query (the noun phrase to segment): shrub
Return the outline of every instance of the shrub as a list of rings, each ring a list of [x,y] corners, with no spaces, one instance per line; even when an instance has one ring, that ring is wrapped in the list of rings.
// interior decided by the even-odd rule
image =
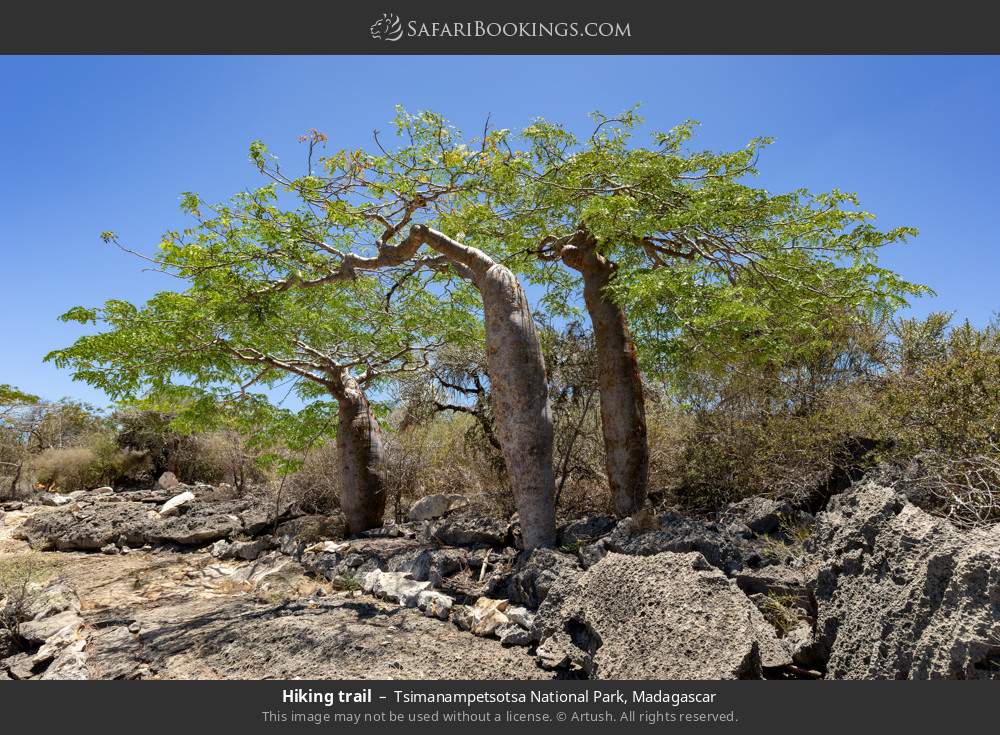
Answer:
[[[468,495],[483,494],[506,515],[513,513],[514,505],[507,483],[495,464],[492,452],[479,442],[479,425],[475,418],[466,414],[446,413],[438,414],[427,421],[388,433],[386,444],[386,469],[390,511],[400,519],[415,500],[428,494],[451,493]]]
[[[298,471],[275,483],[284,498],[300,504],[305,510],[315,513],[329,513],[339,508],[339,492],[336,443],[332,441],[313,448],[306,454],[301,467]]]
[[[31,611],[41,592],[40,584],[47,570],[45,565],[29,555],[23,556],[11,557],[0,562],[0,630],[4,630],[16,647],[24,649],[24,642],[20,634],[20,625],[31,618]]]
[[[55,490],[67,492],[95,487],[106,484],[116,484],[129,477],[145,466],[144,454],[118,448],[109,434],[101,433],[85,437],[83,444],[71,447],[46,449],[32,460],[32,469],[36,482]]]

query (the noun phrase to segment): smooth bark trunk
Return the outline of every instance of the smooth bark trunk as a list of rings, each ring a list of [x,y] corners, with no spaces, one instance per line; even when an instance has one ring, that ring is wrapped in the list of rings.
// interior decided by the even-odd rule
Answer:
[[[482,295],[486,330],[487,364],[496,429],[518,510],[524,548],[553,547],[556,539],[555,524],[553,456],[553,429],[543,355],[526,296],[516,277],[510,270],[477,249],[467,247],[427,227],[415,226],[415,233],[431,247],[457,265],[461,273],[473,281]]]
[[[387,497],[384,481],[384,448],[379,424],[361,387],[348,372],[344,371],[339,385],[331,389],[338,402],[337,456],[339,469],[341,509],[345,516],[350,534],[357,534],[369,529],[382,526]]]
[[[583,243],[564,245],[558,252],[565,263],[581,273],[584,283],[584,298],[594,334],[606,468],[615,512],[622,518],[642,509],[647,494],[649,457],[643,390],[636,352],[623,311],[612,299],[607,290],[615,267],[595,249],[595,243],[589,240]]]

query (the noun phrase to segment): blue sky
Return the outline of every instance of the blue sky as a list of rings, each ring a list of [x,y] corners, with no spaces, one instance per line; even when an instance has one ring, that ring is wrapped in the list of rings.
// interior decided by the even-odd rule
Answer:
[[[142,263],[100,242],[99,232],[112,229],[131,245],[149,250],[164,230],[185,224],[177,206],[180,192],[192,189],[213,200],[260,182],[245,155],[250,140],[263,139],[284,159],[298,164],[302,151],[295,138],[310,127],[326,131],[335,147],[365,145],[375,127],[386,130],[395,105],[440,111],[469,133],[479,130],[488,113],[496,126],[518,129],[537,115],[584,127],[589,110],[617,112],[638,102],[650,127],[667,128],[689,117],[702,122],[695,144],[708,148],[735,147],[760,134],[777,138],[761,160],[761,184],[776,192],[796,187],[855,190],[883,228],[913,224],[922,234],[908,245],[887,252],[883,261],[910,279],[930,285],[939,295],[914,304],[915,313],[949,309],[982,325],[1000,306],[1000,94],[1000,57],[0,57],[0,139],[4,144],[4,174],[0,179],[0,355],[0,381],[52,398],[68,395],[102,404],[105,397],[40,360],[50,349],[71,343],[81,328],[56,321],[73,304],[96,305],[111,297],[140,300],[177,282],[142,270]]]

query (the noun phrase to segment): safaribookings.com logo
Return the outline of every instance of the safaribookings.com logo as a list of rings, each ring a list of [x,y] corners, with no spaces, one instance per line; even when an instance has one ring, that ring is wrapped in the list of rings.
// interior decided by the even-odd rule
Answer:
[[[371,38],[394,43],[404,37],[411,38],[613,38],[631,37],[630,23],[621,21],[553,21],[497,22],[477,21],[424,22],[413,20],[403,23],[398,15],[384,12],[381,17],[370,26]]]
[[[403,29],[399,16],[391,13],[383,13],[382,17],[370,27],[371,37],[376,40],[381,40],[393,42],[399,40],[403,34]]]

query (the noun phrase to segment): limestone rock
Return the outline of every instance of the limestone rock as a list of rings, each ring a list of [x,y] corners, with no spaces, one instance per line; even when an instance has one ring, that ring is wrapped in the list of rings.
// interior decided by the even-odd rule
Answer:
[[[465,496],[456,494],[431,494],[423,497],[414,502],[409,511],[408,515],[409,521],[423,521],[437,519],[454,510],[468,505],[469,501]]]
[[[814,613],[814,603],[807,587],[807,575],[802,569],[795,569],[782,565],[771,565],[757,570],[744,570],[735,575],[736,584],[748,595],[761,594],[780,600],[785,604],[792,604],[809,614]]]
[[[737,534],[713,524],[667,512],[660,515],[651,528],[640,527],[632,518],[626,518],[619,522],[614,531],[602,541],[608,551],[631,555],[652,555],[667,551],[681,553],[696,551],[702,554],[711,565],[730,575],[747,567],[759,567],[761,560],[759,554],[749,541]]]
[[[559,581],[540,608],[535,622],[539,638],[538,661],[542,667],[575,671],[602,679],[723,679],[760,678],[762,674],[761,651],[778,646],[774,630],[767,625],[747,597],[722,573],[708,564],[700,553],[664,553],[644,557],[610,553],[575,581]]]
[[[179,513],[181,508],[190,504],[195,500],[195,496],[193,492],[189,491],[185,491],[169,499],[159,510],[159,516],[165,517]]]
[[[509,619],[504,612],[507,608],[509,603],[505,600],[497,600],[484,597],[480,597],[471,608],[472,620],[470,630],[474,635],[485,637],[493,636],[500,627],[510,623]]]
[[[867,483],[833,498],[827,510],[819,515],[810,545],[825,561],[813,586],[817,605],[816,642],[820,655],[827,657],[826,677],[856,679],[1000,678],[1000,526],[965,532],[927,514],[890,489]]]
[[[578,556],[581,566],[586,569],[592,566],[601,560],[608,552],[605,540],[600,538],[597,542],[581,547],[578,551]]]
[[[364,576],[362,583],[363,590],[381,598],[396,602],[404,607],[417,607],[420,594],[428,590],[430,583],[425,581],[417,581],[407,572],[386,572],[376,569]]]
[[[463,513],[446,517],[434,523],[429,530],[429,534],[432,539],[446,545],[453,546],[504,547],[508,535],[509,527],[507,523],[492,517],[469,514]]]
[[[211,547],[210,552],[215,558],[226,559],[255,560],[262,554],[275,548],[276,544],[273,536],[263,536],[256,539],[247,541],[231,541],[219,540]]]
[[[32,516],[14,530],[13,536],[26,541],[35,549],[77,550],[96,551],[110,544],[118,545],[122,539],[134,549],[145,545],[176,544],[184,546],[199,546],[242,534],[255,535],[272,524],[274,509],[272,503],[251,499],[212,502],[199,500],[192,501],[183,515],[170,515],[163,517],[150,510],[150,503],[123,497],[132,493],[118,493],[107,498],[115,498],[116,502],[97,502],[80,509],[69,508]],[[296,511],[290,504],[281,509],[285,519]]]
[[[46,584],[33,596],[28,612],[31,618],[35,620],[41,620],[62,612],[80,610],[80,602],[74,590],[59,579],[55,579]]]
[[[157,482],[158,487],[164,490],[171,490],[181,483],[173,472],[165,471],[159,478]]]
[[[533,628],[534,624],[535,614],[524,607],[511,605],[504,611],[511,622],[521,627],[529,630]]]
[[[90,676],[86,663],[85,650],[86,640],[78,640],[64,648],[48,666],[39,678],[43,680],[88,680]]]
[[[748,527],[754,534],[772,534],[778,532],[783,523],[791,518],[794,512],[790,503],[785,500],[779,500],[758,496],[753,496],[730,504],[722,514],[722,521],[728,523],[741,523]]]
[[[40,497],[41,504],[48,506],[57,507],[67,505],[73,502],[73,499],[68,496],[51,493],[45,493]]]
[[[527,630],[519,625],[512,623],[507,623],[496,628],[495,632],[501,643],[504,647],[521,646],[530,646],[533,641],[531,633]]]
[[[72,639],[84,622],[75,610],[67,610],[38,620],[32,620],[22,623],[19,629],[19,634],[28,641],[40,643],[55,642],[51,640],[57,637],[64,640]]]
[[[420,592],[417,597],[417,606],[427,617],[434,617],[445,621],[448,618],[454,603],[453,599],[449,596],[433,590],[427,589]]]
[[[560,527],[557,532],[557,546],[572,551],[585,544],[593,542],[611,532],[616,524],[616,520],[610,516],[598,514],[591,514],[581,518],[575,519]]]
[[[578,577],[581,572],[573,556],[550,549],[535,549],[522,554],[508,583],[507,596],[513,602],[535,610],[545,599],[553,585],[560,579],[570,582]]]

